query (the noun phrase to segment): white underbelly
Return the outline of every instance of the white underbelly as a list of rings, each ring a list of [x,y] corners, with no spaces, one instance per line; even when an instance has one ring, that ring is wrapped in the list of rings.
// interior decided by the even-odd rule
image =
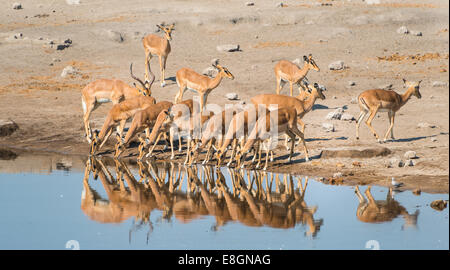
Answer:
[[[111,99],[105,98],[100,98],[96,99],[96,102],[99,103],[106,103],[111,102]]]
[[[392,110],[385,108],[381,108],[377,111],[382,112],[388,112]]]

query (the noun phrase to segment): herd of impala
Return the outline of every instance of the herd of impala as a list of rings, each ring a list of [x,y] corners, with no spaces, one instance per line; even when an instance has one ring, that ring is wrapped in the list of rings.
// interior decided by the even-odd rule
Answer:
[[[253,150],[253,162],[257,161],[256,169],[261,165],[262,148],[266,152],[264,170],[268,167],[269,156],[273,162],[273,143],[278,141],[278,135],[286,134],[285,146],[289,152],[289,163],[293,154],[296,136],[302,142],[306,162],[309,159],[304,137],[305,124],[301,120],[305,114],[312,109],[316,99],[325,99],[322,88],[316,83],[309,84],[306,76],[310,70],[321,71],[311,54],[303,56],[304,63],[303,68],[287,60],[280,60],[274,67],[276,82],[276,94],[260,94],[251,98],[251,104],[227,106],[219,111],[208,110],[206,105],[208,96],[221,82],[223,78],[234,79],[233,74],[217,60],[211,64],[217,71],[217,75],[213,78],[200,74],[189,68],[183,68],[177,71],[176,80],[179,90],[173,101],[156,101],[151,95],[151,88],[155,78],[150,69],[150,58],[155,55],[159,56],[161,88],[165,86],[165,70],[167,57],[171,51],[170,43],[174,25],[161,25],[157,26],[164,35],[163,37],[153,34],[148,35],[142,39],[145,52],[145,77],[143,81],[134,75],[130,64],[130,75],[137,82],[132,87],[118,79],[99,79],[88,84],[82,91],[82,101],[86,137],[90,145],[91,156],[95,154],[106,142],[116,126],[117,140],[114,157],[118,158],[137,134],[140,143],[138,160],[152,155],[155,147],[163,135],[167,147],[170,143],[171,158],[174,158],[174,137],[178,135],[178,148],[182,151],[182,138],[187,138],[185,164],[191,164],[197,161],[200,151],[204,148],[208,150],[202,163],[208,163],[215,155],[218,166],[222,163],[228,149],[233,149],[227,165],[235,161],[237,166],[243,167],[246,155]],[[420,82],[410,82],[403,79],[405,85],[408,89],[401,95],[391,90],[373,89],[362,92],[358,97],[359,106],[361,111],[356,123],[356,138],[359,139],[359,125],[369,113],[366,123],[377,140],[381,142],[371,123],[377,112],[388,111],[390,126],[382,141],[386,141],[389,133],[394,140],[393,129],[395,114],[413,95],[421,99],[419,90]],[[111,101],[113,104],[100,131],[92,131],[89,122],[90,115],[100,105]],[[199,102],[195,102],[191,99],[183,100],[183,94],[187,88],[199,94]],[[286,81],[290,86],[290,96],[279,94]],[[123,133],[126,122],[132,120],[131,125],[124,138]],[[293,96],[293,84],[299,85],[299,96]],[[145,130],[145,138],[138,134]],[[299,130],[297,124],[301,126]]]

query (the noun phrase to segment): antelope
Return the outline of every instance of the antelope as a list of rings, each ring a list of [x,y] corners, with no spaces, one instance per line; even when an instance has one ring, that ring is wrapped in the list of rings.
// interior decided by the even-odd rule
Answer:
[[[273,139],[273,134],[271,134],[271,130],[276,124],[278,133],[274,135],[277,136],[283,133],[287,134],[291,139],[291,146],[288,161],[290,163],[294,149],[295,137],[298,135],[303,144],[305,156],[305,160],[309,161],[308,153],[303,132],[297,129],[296,120],[297,114],[295,108],[289,107],[283,107],[276,110],[266,113],[265,117],[259,117],[253,129],[249,135],[249,138],[243,147],[236,156],[238,167],[245,158],[247,153],[254,144],[258,141],[268,141],[266,145],[266,157],[264,169],[265,171],[267,169],[270,146]],[[259,161],[257,166],[259,168]]]
[[[301,88],[305,89],[301,84],[302,81],[306,76],[309,70],[315,70],[320,72],[320,68],[317,65],[313,59],[311,54],[310,53],[308,57],[303,55],[304,63],[303,68],[299,68],[296,64],[286,60],[282,60],[277,63],[274,68],[276,79],[277,86],[276,87],[276,93],[279,94],[284,85],[285,82],[288,81],[290,85],[290,96],[293,96],[293,84],[297,84],[300,86],[299,90],[299,94],[302,95]]]
[[[270,112],[265,107],[261,108],[256,105],[250,106],[247,109],[238,113],[234,115],[229,125],[226,133],[225,138],[221,146],[218,150],[216,154],[217,158],[217,166],[220,166],[221,162],[225,155],[227,151],[228,146],[232,143],[232,151],[229,162],[227,164],[228,167],[232,162],[235,155],[238,142],[238,140],[240,141],[242,146],[246,136],[252,131],[258,118],[260,117],[264,117],[264,113],[267,114]]]
[[[145,129],[148,137],[150,136],[149,129],[154,126],[155,123],[158,116],[162,111],[166,111],[173,105],[172,102],[166,101],[161,101],[135,113],[130,127],[122,144],[120,140],[116,143],[116,150],[115,157],[117,158],[122,153],[121,148],[126,147],[134,136],[139,132]],[[139,147],[140,152],[138,160],[142,160],[142,153],[141,151],[142,147]]]
[[[204,75],[199,74],[193,70],[189,68],[183,68],[177,71],[176,76],[176,80],[179,87],[179,91],[175,97],[175,103],[179,102],[182,100],[185,89],[189,89],[198,93],[200,97],[200,111],[202,112],[206,104],[208,95],[218,86],[223,78],[228,78],[234,81],[234,77],[226,67],[219,65],[218,60],[211,65],[219,71],[215,78],[210,78]]]
[[[148,78],[148,74],[150,70],[150,62],[152,55],[156,55],[159,57],[159,61],[161,78],[160,77],[161,87],[163,87],[166,85],[165,80],[165,70],[167,57],[171,50],[170,42],[168,42],[172,40],[171,34],[174,29],[174,24],[166,27],[162,25],[156,25],[160,30],[164,31],[164,38],[157,35],[153,34],[148,35],[142,40],[145,51],[145,68],[146,66],[145,75],[145,83],[147,86],[149,82]]]
[[[182,143],[180,133],[182,124],[188,119],[192,116],[193,110],[193,99],[189,99],[173,105],[169,110],[165,110],[161,112],[157,117],[155,124],[152,131],[149,136],[147,145],[153,144],[153,146],[150,150],[147,156],[151,156],[162,135],[169,132],[169,140],[171,147],[171,159],[173,159],[175,155],[174,152],[173,139],[175,134],[178,134],[179,150],[181,152]]]
[[[115,105],[124,100],[125,100],[141,96],[151,96],[151,87],[154,81],[154,75],[152,74],[152,78],[150,82],[145,83],[141,80],[133,75],[132,68],[132,62],[130,65],[130,71],[131,77],[141,84],[142,87],[138,87],[134,82],[134,87],[132,87],[120,80],[116,79],[99,79],[90,83],[82,89],[82,105],[84,114],[83,119],[85,128],[86,136],[88,143],[92,143],[92,131],[89,123],[89,119],[92,112],[98,108],[101,104],[111,102]]]
[[[211,154],[214,143],[218,143],[220,146],[226,131],[226,130],[236,113],[242,112],[242,108],[238,106],[233,106],[235,107],[225,109],[220,113],[214,115],[208,122],[205,129],[202,133],[202,137],[199,143],[195,147],[194,151],[196,151],[197,157],[203,146],[208,145],[208,149],[205,158],[201,164],[205,164],[209,161],[212,156]],[[194,161],[196,160],[194,156]]]
[[[375,200],[372,195],[370,186],[366,189],[365,194],[367,199],[362,195],[360,191],[358,185],[355,188],[355,193],[358,198],[359,202],[356,215],[358,219],[363,222],[372,223],[379,223],[384,222],[391,221],[401,214],[405,220],[405,224],[401,227],[410,226],[415,227],[417,223],[417,220],[419,212],[418,210],[413,214],[409,214],[407,210],[395,200],[392,196],[392,188],[389,188],[387,195],[386,200]]]
[[[316,82],[311,88],[308,84],[308,92],[309,92],[307,100],[302,100],[300,95],[296,97],[292,97],[284,95],[272,94],[263,94],[255,96],[251,98],[251,102],[256,105],[265,105],[270,111],[272,107],[277,106],[277,108],[286,107],[291,107],[296,109],[297,113],[297,122],[301,127],[301,131],[304,135],[305,125],[301,119],[310,111],[311,111],[317,99],[325,100],[326,97],[323,93],[322,88],[321,90]],[[287,139],[286,141],[286,148],[287,146]]]
[[[137,111],[142,110],[156,103],[155,98],[147,96],[139,96],[134,98],[125,100],[113,106],[110,111],[109,111],[101,130],[99,134],[97,130],[94,133],[94,137],[91,144],[91,154],[93,155],[97,150],[101,149],[112,133],[113,127],[117,126],[118,141],[120,141],[122,137],[123,130],[126,123]]]
[[[370,114],[366,121],[367,125],[379,143],[381,143],[379,136],[373,128],[371,123],[378,111],[382,112],[387,111],[390,125],[384,137],[383,142],[386,142],[389,132],[392,140],[395,140],[393,132],[393,129],[395,114],[401,107],[407,103],[411,96],[415,96],[419,99],[422,97],[419,91],[421,80],[417,82],[411,82],[403,79],[404,85],[408,87],[405,93],[400,95],[394,91],[390,90],[377,89],[367,90],[361,93],[358,97],[358,101],[360,112],[356,124],[356,139],[359,139],[359,127],[361,122],[369,112]]]

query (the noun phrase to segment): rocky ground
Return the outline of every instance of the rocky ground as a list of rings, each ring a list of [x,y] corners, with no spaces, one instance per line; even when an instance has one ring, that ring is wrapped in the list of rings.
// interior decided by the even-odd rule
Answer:
[[[118,78],[132,84],[128,67],[133,61],[135,73],[142,77],[144,70],[144,52],[140,38],[157,30],[155,25],[163,22],[176,24],[171,44],[172,51],[167,60],[166,87],[160,87],[158,62],[153,58],[151,66],[157,77],[151,92],[157,100],[172,100],[178,90],[174,78],[176,71],[185,66],[201,72],[210,66],[211,60],[216,58],[234,74],[235,80],[225,80],[209,95],[208,102],[221,105],[246,101],[256,94],[275,92],[274,64],[281,59],[293,60],[311,54],[320,68],[321,72],[311,71],[308,75],[309,81],[326,86],[326,100],[318,101],[315,109],[305,116],[307,145],[313,161],[306,162],[300,147],[291,163],[287,163],[287,152],[279,147],[276,160],[268,169],[272,171],[321,176],[329,183],[366,184],[388,185],[392,176],[406,184],[404,188],[413,189],[418,188],[432,192],[448,192],[449,114],[448,58],[449,54],[448,0],[406,1],[282,1],[254,1],[252,5],[247,5],[247,1],[148,1],[140,0],[120,1],[116,0],[46,1],[18,0],[0,2],[0,120],[12,120],[20,127],[12,133],[6,131],[0,138],[0,159],[12,158],[5,149],[11,149],[19,154],[25,149],[35,152],[46,151],[76,157],[88,155],[88,146],[84,138],[80,90],[88,83],[99,78]],[[355,140],[355,122],[341,119],[326,119],[331,112],[342,112],[348,116],[357,117],[360,108],[353,101],[361,91],[374,88],[390,88],[400,93],[404,92],[402,78],[415,81],[422,80],[421,89],[422,99],[412,98],[397,114],[394,129],[396,140],[381,144],[377,143],[366,126],[361,124],[360,140]],[[379,113],[372,124],[381,136],[389,126],[386,113]],[[92,114],[92,123],[95,128],[100,128],[110,105],[104,105]],[[217,45],[239,45],[239,50],[231,52],[218,51]],[[240,100],[228,101],[226,93],[237,93]],[[136,149],[132,148],[123,156],[134,159]],[[330,64],[340,61],[337,70],[330,70]],[[158,153],[158,159],[168,159],[168,153]],[[323,123],[333,125],[330,131],[324,128]],[[416,152],[411,157],[405,156],[408,151]],[[187,92],[185,98],[191,98],[193,93]],[[21,7],[14,6],[14,2],[20,2]],[[286,85],[282,93],[289,93]],[[182,161],[183,157],[178,155],[177,160]],[[111,155],[108,150],[102,155]]]

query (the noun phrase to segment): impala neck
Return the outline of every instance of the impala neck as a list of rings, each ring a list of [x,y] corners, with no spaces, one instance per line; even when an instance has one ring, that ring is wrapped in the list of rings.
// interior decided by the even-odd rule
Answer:
[[[409,87],[406,91],[406,92],[401,95],[401,102],[400,107],[404,105],[411,97],[412,93],[413,95],[414,87]]]
[[[310,68],[309,69],[309,65],[305,60],[304,66],[300,69],[298,71],[296,75],[296,81],[297,81],[304,78],[307,74]]]
[[[317,98],[317,96],[315,92],[313,94],[312,92],[309,96],[304,102],[305,107],[304,108],[306,112],[309,112],[312,108],[315,103],[315,102]]]
[[[208,89],[213,89],[217,87],[220,83],[223,77],[221,72],[219,72],[215,78],[211,79],[210,80],[208,85]]]

